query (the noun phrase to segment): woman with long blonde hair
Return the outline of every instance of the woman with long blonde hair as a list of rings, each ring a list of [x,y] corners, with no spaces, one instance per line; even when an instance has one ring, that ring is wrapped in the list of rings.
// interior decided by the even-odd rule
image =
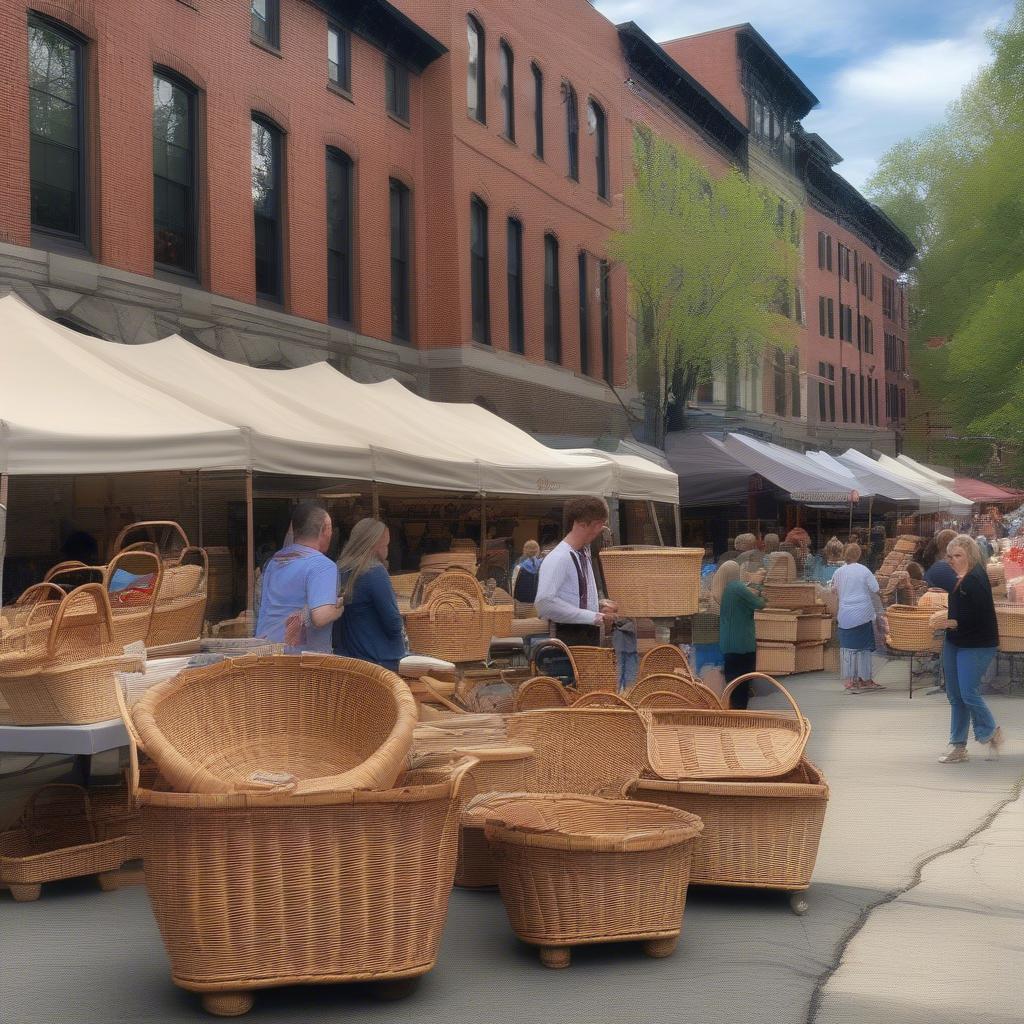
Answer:
[[[339,582],[345,611],[335,628],[334,647],[337,654],[368,661],[396,672],[399,661],[407,654],[403,622],[385,563],[390,537],[387,526],[378,519],[366,518],[355,524],[338,560]]]
[[[723,657],[723,672],[726,684],[756,670],[756,647],[754,613],[765,606],[765,600],[753,592],[741,579],[741,568],[735,561],[722,564],[712,583],[712,600],[717,604],[720,618],[719,644]],[[739,685],[730,697],[730,708],[746,710],[749,700],[749,681]]]

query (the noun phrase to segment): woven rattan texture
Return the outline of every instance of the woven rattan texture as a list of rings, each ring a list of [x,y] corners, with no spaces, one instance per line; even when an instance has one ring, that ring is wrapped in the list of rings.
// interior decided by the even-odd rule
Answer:
[[[609,597],[618,604],[619,614],[629,617],[672,617],[697,613],[700,590],[700,571],[703,549],[689,548],[643,548],[626,546],[604,548],[599,556]]]
[[[646,702],[649,696],[657,693],[663,699],[658,701],[658,706],[683,707],[711,709],[720,709],[721,705],[717,695],[708,687],[701,683],[690,680],[673,672],[667,673],[652,674],[642,678],[627,691],[626,697],[635,706],[651,706]],[[662,703],[666,694],[674,696],[674,702],[670,704]]]

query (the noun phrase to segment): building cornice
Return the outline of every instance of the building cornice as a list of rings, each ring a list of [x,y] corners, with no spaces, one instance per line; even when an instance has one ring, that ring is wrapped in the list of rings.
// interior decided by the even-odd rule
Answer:
[[[434,61],[448,52],[445,46],[387,0],[313,0],[332,20],[367,40],[383,52],[394,57],[417,72],[422,72]]]

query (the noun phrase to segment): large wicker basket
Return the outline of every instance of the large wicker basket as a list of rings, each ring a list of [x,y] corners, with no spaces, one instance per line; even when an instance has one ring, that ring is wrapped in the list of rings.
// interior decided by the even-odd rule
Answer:
[[[118,553],[105,568],[103,582],[111,605],[112,621],[115,639],[123,646],[135,642],[146,642],[150,631],[154,607],[161,586],[162,564],[157,554],[146,551],[128,551]],[[111,589],[115,574],[120,571],[127,573],[136,578],[132,585],[118,590]]]
[[[185,547],[175,564],[165,565],[157,594],[150,629],[145,642],[150,652],[170,652],[174,646],[199,638],[202,633],[207,600],[208,556],[203,548]]]
[[[667,956],[674,950],[680,934],[694,841],[703,828],[697,816],[666,807],[652,814],[653,806],[635,802],[559,794],[537,794],[502,800],[490,807],[484,831],[494,850],[502,898],[513,929],[522,940],[540,947],[540,958],[547,967],[568,967],[572,945],[641,940],[650,956]]]
[[[826,612],[819,614],[808,613],[799,615],[797,621],[797,635],[796,639],[798,643],[824,642],[830,639],[832,634],[832,617]]]
[[[609,598],[618,604],[619,614],[628,617],[671,617],[694,614],[698,611],[701,562],[705,551],[698,548],[667,548],[632,546],[604,547],[599,556]]]
[[[490,605],[483,600],[460,592],[442,591],[405,616],[405,625],[412,653],[441,658],[453,662],[482,661],[487,657],[492,639],[496,636],[507,636],[511,629],[514,605]]]
[[[338,790],[313,794],[184,794],[140,789],[145,871],[150,901],[171,962],[172,980],[182,988],[202,993],[205,1010],[218,1015],[238,1015],[250,1009],[255,989],[287,985],[417,978],[435,964],[444,927],[455,864],[460,782],[473,761],[465,759],[449,771],[410,772],[398,788],[373,791]]]
[[[116,819],[95,820],[88,793],[77,785],[51,784],[41,788],[31,797],[17,824],[0,835],[0,881],[10,886],[13,897],[20,902],[38,899],[42,883],[87,875],[97,875],[102,888],[106,890],[118,887],[114,873],[132,854],[128,847],[124,822]]]
[[[713,709],[721,709],[721,704],[716,693],[704,684],[689,677],[674,673],[653,673],[643,677],[627,690],[625,697],[636,707],[651,707],[647,700],[657,694],[659,698],[655,706],[664,707],[683,707]]]
[[[903,605],[892,605],[885,611],[889,627],[888,645],[894,650],[909,651],[930,651],[936,649],[935,631],[930,621],[935,609]]]
[[[1006,603],[996,603],[995,608],[1000,642],[1009,639],[1024,639],[1024,604]]]
[[[721,697],[723,708],[727,708],[731,694],[740,683],[757,678],[765,679],[777,688],[786,699],[794,713],[688,709],[640,711],[648,726],[647,744],[651,775],[669,780],[777,777],[793,769],[801,758],[810,734],[810,725],[787,690],[775,679],[760,671],[736,678],[727,686]]]
[[[408,686],[396,674],[362,661],[325,655],[247,656],[184,672],[151,688],[126,716],[171,789],[194,793],[277,790],[302,794],[349,789],[381,789],[395,784],[411,746],[417,706]]]
[[[630,793],[634,799],[659,803],[698,815],[705,825],[701,840],[695,845],[690,884],[767,888],[801,892],[810,886],[829,796],[828,787],[820,771],[807,760],[801,760],[794,770],[774,780],[668,781],[643,778],[637,782]]]
[[[756,646],[756,670],[773,676],[789,675],[797,671],[796,660],[796,644],[788,642],[772,642],[758,640]]]
[[[758,641],[765,641],[773,643],[795,643],[798,638],[798,617],[796,612],[785,609],[770,609],[754,611],[755,636]]]
[[[641,680],[648,675],[681,672],[689,677],[694,678],[689,661],[679,646],[675,644],[658,644],[645,653],[641,659],[636,679]]]

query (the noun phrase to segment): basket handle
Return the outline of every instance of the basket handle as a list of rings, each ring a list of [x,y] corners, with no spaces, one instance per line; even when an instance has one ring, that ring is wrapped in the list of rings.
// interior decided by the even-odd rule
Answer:
[[[465,594],[453,593],[434,596],[428,601],[430,621],[434,623],[438,611],[442,608],[447,607],[458,610],[474,610],[474,605]]]
[[[552,647],[561,650],[568,659],[571,666],[575,674],[576,665],[570,649],[564,642],[554,637],[550,637],[545,639],[538,644],[533,653],[530,668],[532,673],[536,675],[545,673],[538,673],[537,666],[536,655]]]
[[[635,711],[634,705],[628,700],[619,694],[608,691],[591,691],[580,696],[571,706],[576,709],[584,709],[591,706],[602,708],[624,708]]]
[[[452,799],[458,796],[467,774],[470,770],[479,764],[479,758],[469,755],[461,757],[458,761],[454,763],[451,770],[452,790]]]
[[[765,673],[755,671],[738,677],[726,686],[720,698],[724,709],[728,709],[730,696],[739,684],[752,679],[759,678],[766,679],[776,687],[786,699],[793,710],[802,730],[806,730],[806,720],[802,714],[795,700],[787,689],[776,679]]]
[[[430,695],[433,699],[447,709],[460,714],[464,713],[464,709],[450,701],[434,688],[429,681],[429,676],[420,676],[418,681]]]
[[[114,555],[121,550],[125,537],[129,535],[134,531],[139,529],[157,527],[174,529],[182,539],[184,548],[189,547],[189,540],[180,524],[175,521],[141,521],[125,526],[118,534],[113,546]]]
[[[78,560],[69,560],[58,563],[50,568],[44,576],[43,583],[50,582],[54,575],[71,569],[93,568]]]
[[[47,581],[29,586],[14,602],[15,607],[23,606],[30,603],[34,605],[45,602],[46,598],[41,595],[51,593],[59,602],[66,596],[64,591],[57,584]]]
[[[137,796],[140,784],[140,774],[139,751],[145,752],[145,747],[136,729],[120,683],[115,676],[114,683],[115,696],[122,721],[125,727],[128,739],[129,758],[128,781],[129,800],[133,809],[138,809]]]
[[[102,585],[97,583],[89,583],[72,590],[62,601],[55,615],[50,628],[47,647],[48,655],[52,657],[56,647],[56,642],[68,609],[75,600],[83,596],[92,598],[96,609],[96,614],[103,622],[107,631],[108,642],[113,636],[113,625],[111,611],[106,592]]]

